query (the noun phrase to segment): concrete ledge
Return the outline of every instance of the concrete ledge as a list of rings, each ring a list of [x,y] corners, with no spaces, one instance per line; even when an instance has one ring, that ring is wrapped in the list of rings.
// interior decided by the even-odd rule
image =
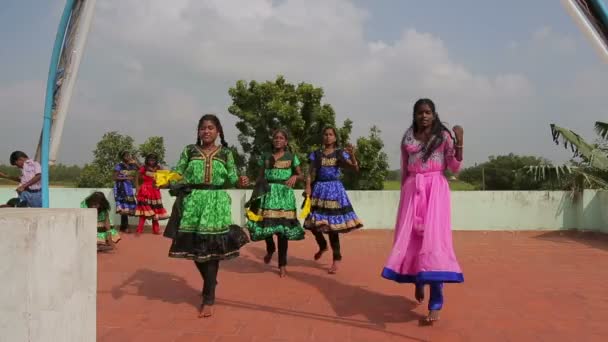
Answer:
[[[561,191],[458,191],[452,193],[452,212],[453,226],[455,230],[549,230],[578,229],[608,232],[608,191],[587,190],[573,198],[572,193]],[[400,191],[350,191],[349,196],[357,213],[361,218],[366,228],[394,228],[397,209],[400,195]],[[82,200],[96,189],[52,188],[50,195],[52,208],[77,208]],[[245,214],[243,206],[250,195],[250,190],[229,190],[232,200],[232,214],[234,223],[245,224]],[[0,189],[0,202],[4,202],[15,195],[13,189]],[[174,201],[167,191],[162,191],[165,208],[170,211]],[[98,189],[105,193],[112,206],[114,206],[112,189]],[[300,206],[302,199],[301,194],[302,190],[296,190],[296,198]],[[114,216],[113,223],[119,223],[119,216]],[[131,218],[130,223],[137,224],[137,218]]]
[[[97,266],[95,230],[96,222],[96,211],[91,209],[12,209],[0,209],[0,251],[2,255],[0,262],[0,279],[2,279],[2,291],[0,291],[0,340],[15,342],[25,341],[32,342],[52,341],[73,342],[94,342],[96,337],[96,306]]]

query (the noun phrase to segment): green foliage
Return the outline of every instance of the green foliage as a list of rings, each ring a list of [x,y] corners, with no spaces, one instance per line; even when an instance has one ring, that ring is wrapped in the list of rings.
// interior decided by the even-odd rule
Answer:
[[[395,181],[400,182],[401,178],[401,170],[399,169],[395,170],[391,170],[387,171],[386,181]]]
[[[2,172],[10,176],[15,177],[19,176],[20,174],[20,173],[19,169],[13,166],[9,165],[0,165],[0,172]]]
[[[382,190],[384,187],[384,182],[388,174],[388,158],[386,154],[383,150],[384,145],[380,135],[381,131],[375,126],[370,129],[369,137],[362,137],[357,140],[356,152],[359,163],[360,172],[357,174],[351,171],[345,171],[344,180],[344,184],[348,189],[361,190]]]
[[[566,149],[570,148],[574,154],[573,158],[579,158],[590,167],[602,170],[608,170],[608,155],[595,144],[589,144],[581,137],[576,133],[570,130],[552,124],[551,128],[553,139],[557,144],[562,143]],[[601,122],[596,122],[595,126],[598,133],[602,139],[607,140],[602,137],[608,135],[608,124]]]
[[[606,122],[599,122],[599,121],[595,123],[594,127],[596,132],[602,140],[607,141],[608,141],[608,123]]]
[[[49,180],[51,185],[60,184],[75,184],[79,178],[82,168],[76,165],[69,166],[62,164],[58,164],[50,167],[49,174]],[[16,177],[20,175],[20,171],[16,167],[8,165],[0,165],[0,171],[5,173],[11,176]],[[1,180],[1,184],[15,184],[14,182]]]
[[[100,174],[98,167],[95,166],[95,164],[86,164],[83,169],[78,179],[77,186],[80,188],[101,188],[111,186],[111,179],[109,180],[103,175]]]
[[[535,178],[545,180],[551,181],[559,186],[560,188],[575,191],[581,191],[586,188],[608,188],[608,123],[599,121],[594,124],[595,130],[599,137],[596,143],[588,143],[580,136],[571,130],[557,126],[553,124],[550,125],[553,139],[557,144],[563,144],[566,149],[570,149],[573,153],[573,158],[568,164],[559,166],[544,165],[534,166],[529,166],[528,170]]]
[[[78,187],[88,188],[97,187],[110,187],[113,183],[113,171],[114,167],[120,160],[120,153],[125,150],[129,151],[135,156],[134,140],[129,136],[113,131],[104,134],[100,141],[97,144],[96,148],[93,153],[95,158],[92,163],[85,166],[78,180]]]
[[[490,156],[488,161],[478,165],[464,169],[458,175],[459,180],[473,185],[480,189],[483,187],[484,172],[485,174],[485,190],[538,190],[547,188],[547,182],[536,178],[526,171],[526,167],[532,165],[545,165],[550,163],[542,158],[531,156],[520,156],[511,153],[511,154],[499,156]]]
[[[241,174],[246,170],[247,162],[246,157],[240,152],[236,146],[229,146],[228,148],[230,149],[232,153],[235,160],[236,167],[237,169],[239,174]]]
[[[155,153],[158,157],[158,162],[161,164],[166,164],[165,160],[166,150],[164,144],[164,138],[160,136],[154,136],[148,138],[144,143],[139,145],[138,154],[143,160],[147,155],[151,153]]]
[[[255,176],[258,172],[257,160],[264,152],[271,150],[271,137],[274,130],[281,128],[286,129],[289,134],[289,146],[303,161],[309,151],[320,145],[322,127],[335,124],[335,114],[333,108],[328,104],[322,104],[323,90],[306,83],[301,83],[296,86],[287,82],[282,76],[278,76],[274,82],[268,81],[262,83],[238,81],[235,86],[228,90],[233,102],[228,111],[239,119],[236,126],[240,133],[238,139],[244,152],[248,158],[247,164],[248,175]]]
[[[283,76],[278,76],[275,80],[261,83],[254,81],[246,82],[242,80],[228,90],[233,102],[228,111],[239,119],[236,126],[239,131],[238,139],[244,153],[242,157],[249,176],[255,178],[259,172],[258,159],[265,152],[271,150],[271,137],[274,130],[281,128],[289,133],[289,145],[292,150],[304,162],[309,154],[322,146],[322,129],[330,125],[336,128],[340,143],[344,145],[348,143],[353,125],[352,120],[346,119],[341,127],[336,127],[335,113],[330,104],[322,103],[324,93],[323,89],[307,83],[292,84],[287,82]],[[378,130],[373,128],[369,138],[360,139],[357,143],[362,165],[366,168],[359,181],[350,181],[350,185],[368,189],[381,189],[387,168],[386,155],[381,151],[383,146]],[[379,172],[378,176],[372,176],[370,172]]]
[[[474,186],[465,182],[457,180],[452,180],[454,181],[449,181],[450,191],[473,191],[478,189]],[[401,190],[401,182],[394,180],[388,180],[384,182],[384,190]]]

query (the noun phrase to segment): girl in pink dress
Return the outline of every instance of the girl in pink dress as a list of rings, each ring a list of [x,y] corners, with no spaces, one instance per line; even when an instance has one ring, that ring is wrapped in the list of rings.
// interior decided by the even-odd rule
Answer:
[[[392,251],[382,272],[382,277],[401,283],[415,283],[415,298],[420,304],[424,299],[424,285],[430,285],[429,313],[424,322],[431,323],[439,319],[439,313],[443,304],[442,283],[460,283],[465,280],[453,249],[451,229],[450,189],[443,172],[447,169],[455,173],[459,170],[463,154],[463,129],[459,126],[454,126],[455,139],[447,128],[441,122],[431,99],[420,99],[414,105],[412,126],[407,130],[402,140],[401,149],[402,160],[401,164],[402,176],[400,201]]]

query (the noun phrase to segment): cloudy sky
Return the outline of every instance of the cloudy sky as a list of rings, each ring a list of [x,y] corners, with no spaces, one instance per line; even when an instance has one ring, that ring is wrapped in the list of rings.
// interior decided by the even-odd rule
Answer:
[[[103,133],[114,129],[134,137],[138,143],[152,135],[164,135],[171,163],[184,145],[193,142],[196,122],[203,112],[218,112],[225,123],[228,142],[236,142],[235,120],[226,112],[230,101],[226,90],[239,79],[264,81],[282,73],[290,82],[310,82],[325,89],[325,101],[333,105],[340,121],[350,117],[355,123],[355,136],[366,134],[372,124],[380,126],[392,166],[397,165],[399,139],[411,121],[411,106],[418,97],[434,98],[442,119],[450,125],[459,124],[465,128],[467,164],[483,161],[489,156],[512,152],[542,156],[558,162],[569,158],[568,152],[552,144],[549,123],[565,126],[593,138],[592,122],[608,119],[607,106],[608,67],[556,0],[475,1],[345,0],[98,0],[94,21],[65,129],[59,162],[81,164],[90,160],[93,148]],[[40,130],[45,86],[50,54],[64,0],[3,0],[0,17],[0,162],[7,162],[10,151],[19,148],[33,154]]]

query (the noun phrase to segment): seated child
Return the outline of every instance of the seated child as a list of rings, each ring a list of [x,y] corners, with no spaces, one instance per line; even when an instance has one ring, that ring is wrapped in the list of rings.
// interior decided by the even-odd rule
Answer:
[[[97,240],[98,250],[101,248],[108,247],[112,249],[115,248],[115,244],[119,242],[121,239],[117,230],[112,227],[110,220],[110,206],[108,201],[102,192],[94,192],[81,203],[81,208],[93,208],[97,209]]]

